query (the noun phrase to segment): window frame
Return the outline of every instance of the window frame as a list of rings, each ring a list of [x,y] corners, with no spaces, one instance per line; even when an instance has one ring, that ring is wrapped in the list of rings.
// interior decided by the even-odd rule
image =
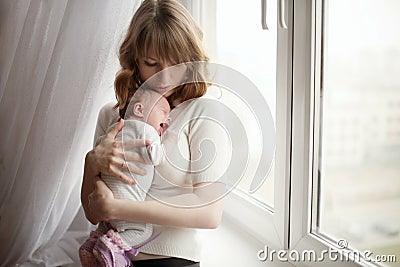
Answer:
[[[278,249],[288,249],[289,243],[289,209],[290,177],[291,124],[292,108],[292,27],[284,28],[280,27],[278,22],[277,59],[277,72],[276,77],[277,81],[276,104],[276,140],[275,163],[275,177],[280,177],[274,181],[274,207],[272,208],[266,204],[252,197],[248,194],[239,189],[233,190],[225,199],[224,217],[237,225],[255,239],[262,243]],[[196,1],[180,0],[194,17],[201,27],[207,34],[208,42],[215,43],[216,34],[213,30],[216,14],[211,12],[212,8],[207,5],[215,5],[214,1]],[[286,11],[288,24],[292,23],[292,5],[290,2]],[[214,56],[216,51],[211,49],[210,54]],[[239,215],[237,210],[241,210]]]
[[[274,209],[238,189],[232,191],[226,198],[224,216],[260,242],[276,249],[295,250],[299,252],[314,250],[317,255],[330,248],[337,247],[328,237],[315,233],[317,229],[318,181],[320,122],[320,113],[322,90],[322,74],[323,60],[322,56],[323,5],[328,0],[278,0],[278,18],[277,65],[276,82],[277,86],[276,99],[276,135],[274,201]],[[208,1],[199,1],[181,0],[181,2],[192,2],[186,6],[205,31],[209,30],[211,42],[215,40],[216,36],[212,29],[216,14],[212,14],[207,6]],[[367,266],[380,266],[362,259],[358,262],[346,261],[329,262],[330,266],[350,267]],[[294,262],[288,261],[297,266],[319,266],[321,262]],[[281,1],[285,3],[284,18],[280,17],[280,8]],[[279,27],[279,19],[286,19],[287,28]],[[210,51],[212,55],[216,51]]]
[[[323,16],[324,0],[296,0],[294,4],[293,71],[293,115],[292,160],[291,165],[292,173],[291,177],[290,230],[290,250],[302,251],[311,250],[315,251],[317,256],[321,255],[322,251],[337,248],[336,244],[326,236],[316,233],[317,229],[319,176],[318,170],[319,158],[320,127],[322,87],[323,49]],[[345,253],[343,261],[329,262],[332,266],[345,267],[368,266],[380,266],[362,259],[358,262],[347,261]],[[319,266],[320,262],[310,262],[300,264],[306,266]]]

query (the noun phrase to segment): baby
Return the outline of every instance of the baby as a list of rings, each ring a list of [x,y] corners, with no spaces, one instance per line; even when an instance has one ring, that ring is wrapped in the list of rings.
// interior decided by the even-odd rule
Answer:
[[[133,96],[126,113],[124,126],[121,132],[116,136],[116,140],[123,141],[138,139],[147,139],[152,143],[148,146],[138,148],[138,152],[146,163],[140,166],[147,171],[145,176],[135,176],[136,186],[129,185],[124,183],[112,176],[101,174],[102,179],[112,191],[115,198],[137,201],[143,201],[151,185],[154,172],[154,166],[160,164],[163,159],[163,151],[160,139],[161,135],[169,117],[170,107],[166,98],[156,92],[149,89],[138,89]],[[108,226],[106,222],[101,222],[97,230],[91,232],[90,237],[81,247],[79,251],[82,266],[130,266],[130,261],[126,253],[137,255],[139,246],[149,242],[148,240],[152,234],[152,225],[147,223],[138,223],[122,221],[110,221]],[[116,125],[114,124],[106,131],[108,132]],[[103,137],[100,137],[96,144],[100,143]],[[130,172],[126,172],[126,176],[132,176]]]

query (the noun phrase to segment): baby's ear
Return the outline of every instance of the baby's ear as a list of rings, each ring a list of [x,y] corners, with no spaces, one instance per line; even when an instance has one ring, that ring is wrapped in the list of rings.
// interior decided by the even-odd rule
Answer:
[[[133,107],[133,114],[138,117],[142,118],[144,116],[143,111],[143,105],[140,103],[135,103]]]

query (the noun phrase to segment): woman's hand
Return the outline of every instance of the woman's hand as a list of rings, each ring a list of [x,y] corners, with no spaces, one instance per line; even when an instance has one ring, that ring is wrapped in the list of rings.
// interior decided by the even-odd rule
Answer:
[[[118,132],[122,130],[124,124],[124,120],[122,118],[118,123],[103,139],[95,148],[86,155],[86,163],[89,168],[91,168],[91,172],[97,174],[102,173],[113,176],[125,183],[132,184],[137,183],[132,179],[123,173],[124,169],[139,175],[144,175],[146,174],[145,170],[135,165],[135,162],[143,162],[142,157],[136,152],[131,150],[131,148],[149,145],[150,141],[141,139],[125,141],[123,145],[121,141],[115,141],[115,138]]]
[[[95,179],[95,184],[93,192],[87,197],[89,201],[88,206],[90,213],[93,217],[93,218],[96,223],[102,221],[108,221],[114,219],[113,212],[115,210],[115,206],[114,202],[116,201],[111,190],[107,187],[105,183],[98,178]]]

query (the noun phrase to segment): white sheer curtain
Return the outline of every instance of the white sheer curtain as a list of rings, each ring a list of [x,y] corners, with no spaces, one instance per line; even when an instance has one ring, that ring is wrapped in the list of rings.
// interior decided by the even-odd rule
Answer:
[[[113,84],[114,75],[118,68],[117,47],[140,0],[118,0],[112,1],[84,0],[58,0],[54,1],[36,0],[0,0],[0,191],[0,266],[7,266],[46,266],[77,265],[77,252],[79,244],[84,236],[88,234],[89,225],[80,211],[80,190],[85,153],[91,148],[93,135],[98,111],[103,104],[114,99]]]

